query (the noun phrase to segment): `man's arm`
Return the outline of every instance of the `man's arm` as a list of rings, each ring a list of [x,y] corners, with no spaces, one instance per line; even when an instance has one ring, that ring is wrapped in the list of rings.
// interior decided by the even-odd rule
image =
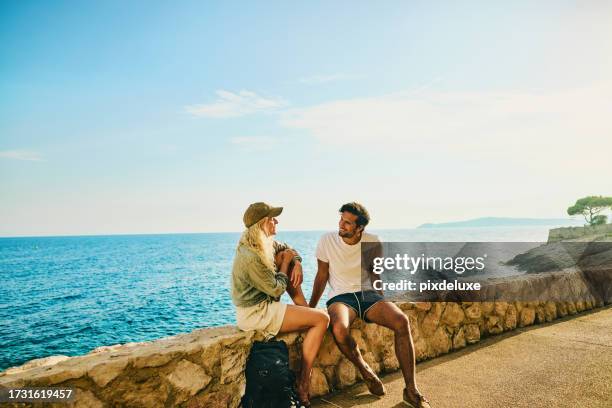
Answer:
[[[329,263],[321,261],[320,259],[317,259],[318,264],[317,273],[314,281],[312,293],[309,305],[311,308],[315,308],[322,295],[328,281],[329,277]]]

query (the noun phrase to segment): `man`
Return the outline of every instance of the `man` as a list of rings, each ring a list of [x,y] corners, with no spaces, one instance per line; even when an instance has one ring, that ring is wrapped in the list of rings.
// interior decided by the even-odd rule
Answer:
[[[395,350],[404,378],[406,386],[403,392],[404,401],[410,406],[416,408],[430,408],[429,402],[417,389],[415,378],[415,353],[408,318],[396,305],[383,299],[382,292],[374,291],[369,274],[362,274],[361,261],[361,242],[379,242],[377,237],[364,231],[371,218],[363,205],[353,202],[343,205],[340,209],[339,231],[325,234],[320,238],[316,251],[318,269],[309,306],[315,308],[327,284],[330,284],[329,299],[327,304],[333,336],[340,350],[359,370],[371,393],[380,396],[385,394],[385,387],[376,374],[364,360],[350,331],[351,324],[358,317],[367,322],[375,323],[393,330],[395,335]]]

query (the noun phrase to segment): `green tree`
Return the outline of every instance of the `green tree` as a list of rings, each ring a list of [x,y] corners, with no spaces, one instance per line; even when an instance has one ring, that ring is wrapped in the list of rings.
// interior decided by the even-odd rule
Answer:
[[[575,204],[567,209],[567,213],[570,215],[575,215],[579,214],[583,215],[588,224],[592,226],[597,225],[605,224],[607,220],[607,215],[598,214],[610,206],[612,209],[612,197],[596,196],[588,196],[577,200]]]

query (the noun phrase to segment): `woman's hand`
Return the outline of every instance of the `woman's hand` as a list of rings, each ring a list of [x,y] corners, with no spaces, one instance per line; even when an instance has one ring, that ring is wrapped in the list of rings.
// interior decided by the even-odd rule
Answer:
[[[275,259],[275,265],[278,270],[283,273],[288,274],[288,268],[290,264],[293,260],[297,253],[292,250],[285,250],[276,254]]]
[[[287,250],[282,251],[282,263],[289,265],[293,259],[297,254],[297,252],[296,251],[287,249]]]
[[[303,272],[301,262],[300,262],[296,260],[294,266],[291,271],[290,277],[291,279],[291,283],[294,288],[297,288],[303,281]]]

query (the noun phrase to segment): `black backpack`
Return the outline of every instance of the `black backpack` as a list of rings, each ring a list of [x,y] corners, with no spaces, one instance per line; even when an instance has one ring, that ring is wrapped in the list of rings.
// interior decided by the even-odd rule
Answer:
[[[256,341],[253,345],[247,360],[245,372],[246,382],[246,388],[245,393],[241,400],[241,406],[245,408],[296,408],[300,406],[294,386],[295,376],[289,367],[288,350],[284,341],[274,341],[264,342]]]

